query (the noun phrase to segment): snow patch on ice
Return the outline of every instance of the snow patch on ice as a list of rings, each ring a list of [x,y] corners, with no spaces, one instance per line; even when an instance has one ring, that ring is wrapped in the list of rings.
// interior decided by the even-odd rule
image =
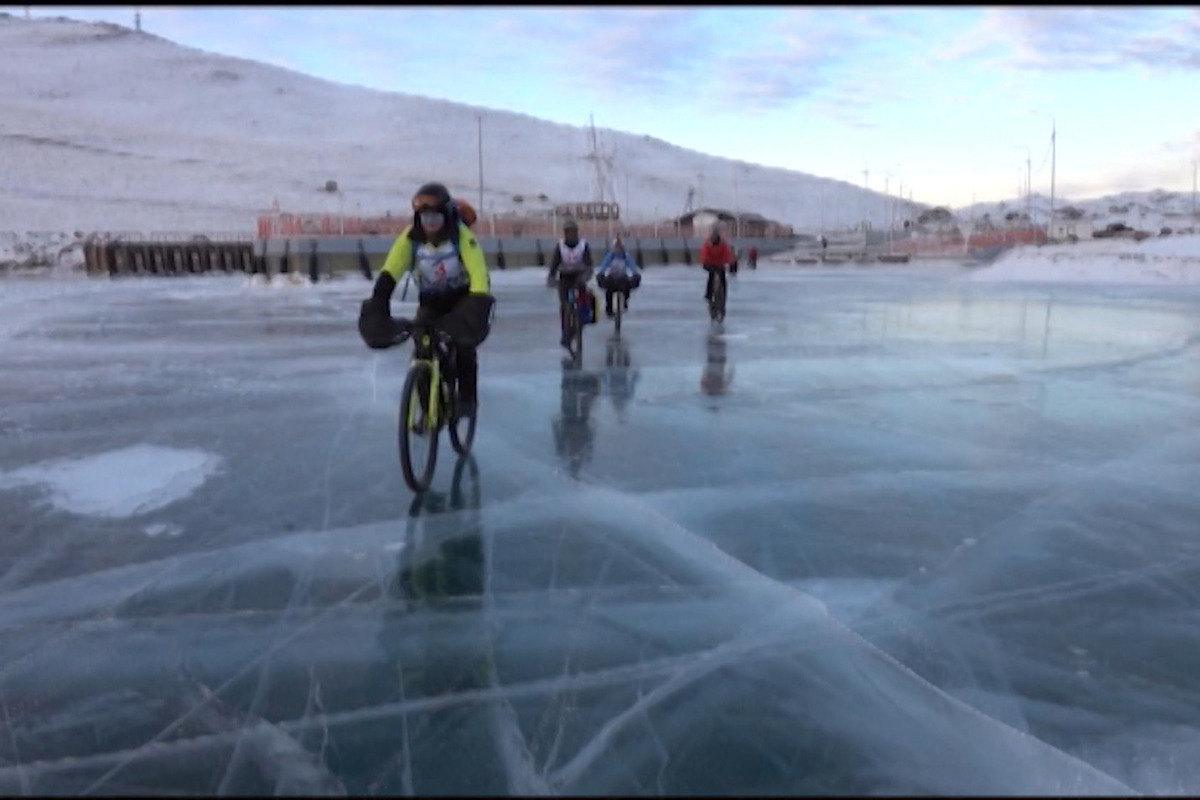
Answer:
[[[220,456],[204,451],[178,449],[146,444],[141,444],[88,457],[48,461],[6,473],[0,473],[0,489],[39,484],[49,489],[49,500],[57,508],[71,513],[109,518],[126,518],[154,511],[193,494],[216,472],[221,462]],[[178,535],[163,524],[146,529],[147,535]]]

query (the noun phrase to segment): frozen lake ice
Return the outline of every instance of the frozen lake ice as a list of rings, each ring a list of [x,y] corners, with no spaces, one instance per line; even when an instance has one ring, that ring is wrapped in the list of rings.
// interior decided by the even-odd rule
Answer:
[[[581,364],[563,362],[552,293],[541,270],[493,272],[498,320],[480,352],[480,423],[472,456],[458,463],[444,440],[432,492],[415,498],[402,482],[396,452],[396,406],[409,350],[370,351],[359,341],[354,319],[371,286],[358,277],[315,285],[253,284],[242,278],[5,281],[0,301],[0,792],[53,794],[1111,794],[1200,792],[1200,331],[1200,287],[981,283],[957,267],[807,269],[768,264],[732,279],[725,325],[708,323],[699,269],[651,268],[616,338],[607,319],[587,329]]]

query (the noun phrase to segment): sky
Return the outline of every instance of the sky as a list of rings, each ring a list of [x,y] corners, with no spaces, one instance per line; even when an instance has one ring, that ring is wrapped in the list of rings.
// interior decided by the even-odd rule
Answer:
[[[29,14],[133,25],[137,8],[143,30],[189,47],[281,66],[332,81],[528,114],[557,123],[598,126],[653,137],[703,153],[832,178],[952,207],[1034,193],[1050,194],[1052,166],[1056,195],[1085,198],[1128,191],[1193,191],[1200,144],[1200,6],[1006,7],[627,6],[301,7],[35,6]],[[0,6],[15,17],[26,13],[26,6]]]

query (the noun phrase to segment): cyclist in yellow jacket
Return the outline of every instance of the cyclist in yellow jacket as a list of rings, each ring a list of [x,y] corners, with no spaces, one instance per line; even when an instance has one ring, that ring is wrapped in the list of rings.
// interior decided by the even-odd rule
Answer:
[[[455,341],[458,400],[459,413],[466,417],[474,412],[477,401],[478,362],[476,348],[489,334],[495,300],[490,293],[490,278],[483,252],[456,202],[442,183],[427,183],[420,188],[411,200],[415,219],[397,237],[375,282],[372,296],[361,304],[359,322],[360,335],[369,347],[381,349],[393,346],[400,335],[414,327],[435,326],[449,334]],[[406,273],[412,274],[418,293],[418,309],[412,320],[391,317],[390,300],[396,286]]]

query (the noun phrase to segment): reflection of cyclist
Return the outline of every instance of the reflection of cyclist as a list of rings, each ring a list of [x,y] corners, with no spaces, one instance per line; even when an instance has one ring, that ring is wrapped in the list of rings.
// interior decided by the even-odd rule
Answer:
[[[617,236],[613,241],[611,248],[602,259],[596,271],[596,281],[598,286],[605,290],[605,303],[606,315],[610,317],[614,316],[613,303],[614,294],[620,294],[623,299],[623,310],[628,310],[630,292],[641,284],[641,275],[634,256],[628,253],[620,236]]]
[[[580,238],[578,226],[573,220],[568,220],[563,227],[563,237],[558,243],[552,256],[547,281],[552,286],[557,278],[560,315],[560,344],[564,347],[569,347],[569,341],[566,329],[566,318],[565,311],[568,290],[574,285],[580,293],[585,291],[587,282],[591,276],[593,263],[590,247],[586,240]]]
[[[399,595],[413,601],[435,605],[452,599],[478,601],[483,591],[483,556],[480,513],[481,499],[478,482],[478,469],[473,456],[469,455],[458,460],[449,496],[432,491],[415,497],[409,509],[409,523],[407,540],[401,552],[398,579],[394,587]],[[420,523],[447,512],[461,512],[453,526],[446,525],[449,535],[440,535],[437,527]],[[451,522],[447,517],[437,521]]]
[[[606,344],[606,352],[604,382],[606,386],[606,392],[610,398],[619,420],[624,420],[624,411],[633,396],[636,382],[639,376],[639,370],[632,368],[630,355],[627,343],[618,335],[609,338]]]
[[[485,565],[478,469],[472,455],[459,460],[449,495],[431,491],[415,498],[410,508],[406,534],[396,568],[388,583],[383,625],[377,639],[384,658],[368,672],[365,690],[368,704],[383,704],[456,692],[486,686],[488,654],[482,642],[468,641],[445,635],[446,614],[479,612],[482,608],[485,576]]]
[[[371,298],[362,302],[358,329],[366,344],[373,348],[387,348],[396,343],[396,333],[410,323],[390,317],[390,301],[396,285],[406,272],[414,277],[418,291],[418,309],[411,323],[422,326],[435,324],[454,337],[459,398],[458,408],[465,416],[473,413],[477,398],[478,365],[476,348],[488,336],[494,300],[490,294],[490,280],[483,252],[468,226],[475,212],[466,205],[461,212],[443,184],[427,183],[419,189],[412,199],[414,219],[396,238],[375,283]]]
[[[584,370],[568,359],[564,359],[562,367],[561,398],[561,415],[553,421],[553,429],[557,455],[564,461],[573,477],[577,477],[582,466],[590,460],[594,435],[590,418],[591,407],[601,388],[600,376]]]
[[[706,364],[700,380],[700,389],[704,394],[712,396],[724,395],[728,392],[733,376],[733,368],[727,366],[726,342],[722,336],[715,334],[709,334],[706,340]]]
[[[708,273],[705,295],[705,301],[711,300],[714,286],[714,279],[720,279],[723,292],[727,290],[725,270],[730,266],[733,260],[733,255],[731,247],[721,234],[719,225],[714,224],[710,235],[701,246],[699,256],[701,265]]]

